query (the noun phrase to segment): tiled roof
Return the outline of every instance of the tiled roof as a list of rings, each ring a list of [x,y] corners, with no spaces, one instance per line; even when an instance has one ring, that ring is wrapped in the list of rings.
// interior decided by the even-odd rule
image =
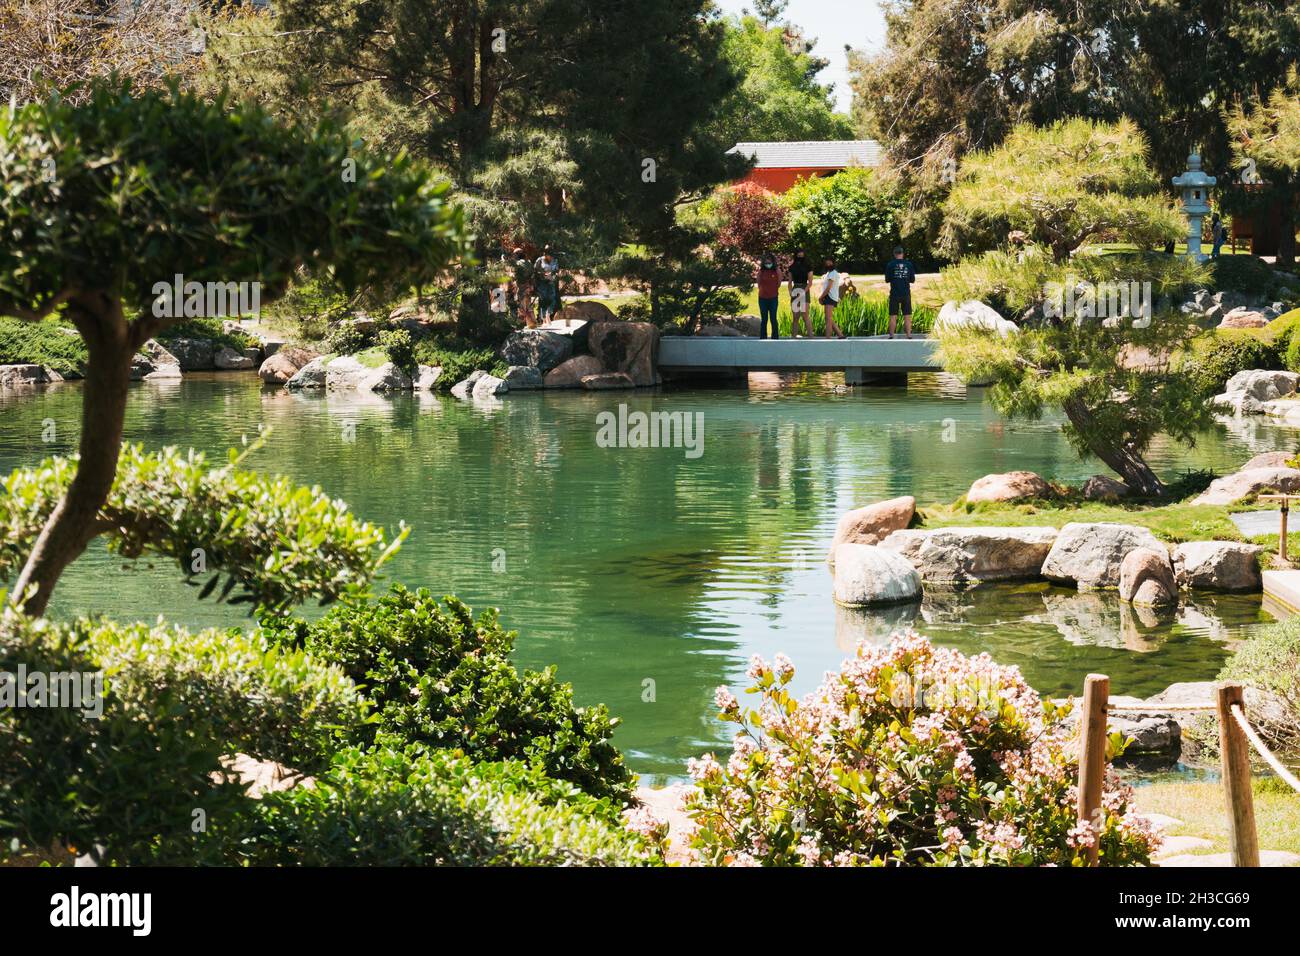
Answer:
[[[852,165],[874,167],[880,165],[883,149],[875,140],[853,140],[847,141],[744,142],[737,143],[729,152],[756,158],[756,168],[843,168]]]

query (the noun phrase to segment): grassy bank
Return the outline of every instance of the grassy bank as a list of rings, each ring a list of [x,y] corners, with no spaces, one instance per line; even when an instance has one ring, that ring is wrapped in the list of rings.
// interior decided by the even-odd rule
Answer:
[[[1161,782],[1139,787],[1137,791],[1137,805],[1142,812],[1163,814],[1183,821],[1165,832],[1169,836],[1192,836],[1210,840],[1214,847],[1193,851],[1201,854],[1228,852],[1227,814],[1223,786],[1218,782]],[[1260,777],[1254,781],[1254,805],[1260,849],[1300,853],[1300,799],[1285,783],[1272,777]]]

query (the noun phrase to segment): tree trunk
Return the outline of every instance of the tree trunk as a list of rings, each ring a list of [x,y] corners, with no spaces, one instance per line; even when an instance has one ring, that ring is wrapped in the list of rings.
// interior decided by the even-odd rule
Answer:
[[[1129,444],[1115,445],[1096,439],[1095,419],[1082,400],[1071,399],[1064,402],[1063,409],[1074,428],[1085,440],[1090,451],[1118,474],[1135,495],[1143,497],[1159,497],[1165,493],[1166,488],[1138,451]]]
[[[59,577],[98,533],[98,513],[110,494],[120,454],[130,374],[131,358],[137,346],[116,299],[100,294],[73,300],[67,312],[86,342],[89,355],[83,388],[83,410],[79,447],[80,459],[74,479],[48,519],[12,591],[12,601],[30,616],[43,616]]]
[[[1288,174],[1286,186],[1280,190],[1279,215],[1279,240],[1275,266],[1288,269],[1294,267],[1296,250],[1295,234],[1296,230],[1295,213],[1295,187],[1291,178]]]

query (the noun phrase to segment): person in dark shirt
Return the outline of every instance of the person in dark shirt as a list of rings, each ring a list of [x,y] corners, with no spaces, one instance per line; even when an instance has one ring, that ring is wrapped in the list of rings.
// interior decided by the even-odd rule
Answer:
[[[912,336],[912,317],[911,284],[915,282],[916,274],[913,263],[904,257],[904,249],[900,246],[896,246],[892,260],[885,265],[884,277],[890,288],[889,299],[889,338],[894,339],[898,315],[900,311],[904,314],[905,334],[909,340]]]
[[[806,330],[809,337],[813,336],[813,323],[810,316],[809,301],[809,292],[812,268],[804,249],[797,249],[787,273],[792,315],[792,336],[798,335],[802,324],[806,324]]]

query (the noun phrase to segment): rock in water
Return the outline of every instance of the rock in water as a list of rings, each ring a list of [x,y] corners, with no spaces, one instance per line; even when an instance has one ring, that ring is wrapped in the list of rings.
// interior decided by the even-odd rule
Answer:
[[[1038,577],[1043,563],[1059,533],[1053,527],[971,527],[970,528],[916,529],[895,532],[884,539],[880,546],[896,551],[913,565],[926,583],[962,585],[994,581],[1031,579]]]
[[[605,370],[598,359],[590,355],[581,355],[570,359],[545,374],[544,381],[544,388],[580,388],[582,378],[589,375],[601,375]]]
[[[1167,549],[1149,530],[1143,527],[1108,523],[1068,523],[1062,528],[1042,566],[1042,577],[1062,583],[1074,583],[1082,590],[1105,587],[1116,587],[1119,582],[1121,564],[1129,552],[1138,548],[1148,548],[1156,552]]]
[[[1258,558],[1263,549],[1256,545],[1219,541],[1200,541],[1181,544],[1175,549],[1173,563],[1177,582],[1181,587],[1224,591],[1253,592],[1262,590],[1262,578]]]
[[[917,600],[921,594],[921,580],[915,569],[901,555],[877,546],[854,544],[842,544],[837,550],[834,563],[834,600],[839,604],[850,607],[861,607]]]
[[[975,481],[971,486],[965,500],[969,503],[1014,501],[1016,500],[1054,497],[1054,493],[1050,485],[1037,474],[1029,471],[1014,471],[1009,473],[988,475]]]
[[[410,377],[393,363],[388,362],[375,369],[371,370],[357,382],[358,391],[381,392],[406,391],[412,390],[412,381]]]
[[[513,366],[533,366],[544,373],[559,366],[572,356],[574,344],[571,336],[539,329],[522,329],[511,333],[502,347],[500,354],[507,364]]]
[[[621,372],[608,372],[598,374],[582,376],[581,386],[585,389],[594,391],[627,389],[635,388],[635,384],[628,374]]]
[[[509,391],[509,385],[502,379],[485,373],[475,381],[472,390],[472,397],[476,400],[488,399],[505,394]]]
[[[43,367],[36,364],[14,364],[10,365],[0,365],[0,388],[17,388],[46,383],[48,378]]]
[[[1162,607],[1177,603],[1177,588],[1173,567],[1166,549],[1137,548],[1129,552],[1120,564],[1119,595],[1122,600],[1146,607]]]
[[[468,400],[472,395],[474,387],[478,380],[489,374],[482,370],[475,370],[465,379],[453,386],[450,391],[453,397],[463,400]]]
[[[177,359],[183,371],[191,371],[210,370],[214,368],[215,354],[212,343],[205,340],[180,337],[167,340],[167,348]]]
[[[220,370],[250,370],[256,367],[254,359],[228,346],[224,346],[216,352],[213,360],[215,367]]]
[[[659,385],[661,380],[658,372],[659,330],[648,322],[592,322],[588,336],[590,352],[601,362],[604,370],[626,373],[638,388]]]
[[[841,544],[850,543],[872,545],[879,544],[893,532],[907,528],[915,513],[915,498],[910,495],[883,501],[847,512],[839,520],[827,558],[828,563],[833,563],[836,548]]]
[[[442,368],[438,366],[419,365],[416,376],[412,384],[414,391],[433,391],[442,375]]]
[[[511,366],[507,371],[504,379],[512,391],[521,390],[532,390],[542,388],[544,380],[540,369],[533,366]]]
[[[290,390],[324,388],[326,384],[326,358],[322,356],[312,360],[289,379],[286,385]]]

